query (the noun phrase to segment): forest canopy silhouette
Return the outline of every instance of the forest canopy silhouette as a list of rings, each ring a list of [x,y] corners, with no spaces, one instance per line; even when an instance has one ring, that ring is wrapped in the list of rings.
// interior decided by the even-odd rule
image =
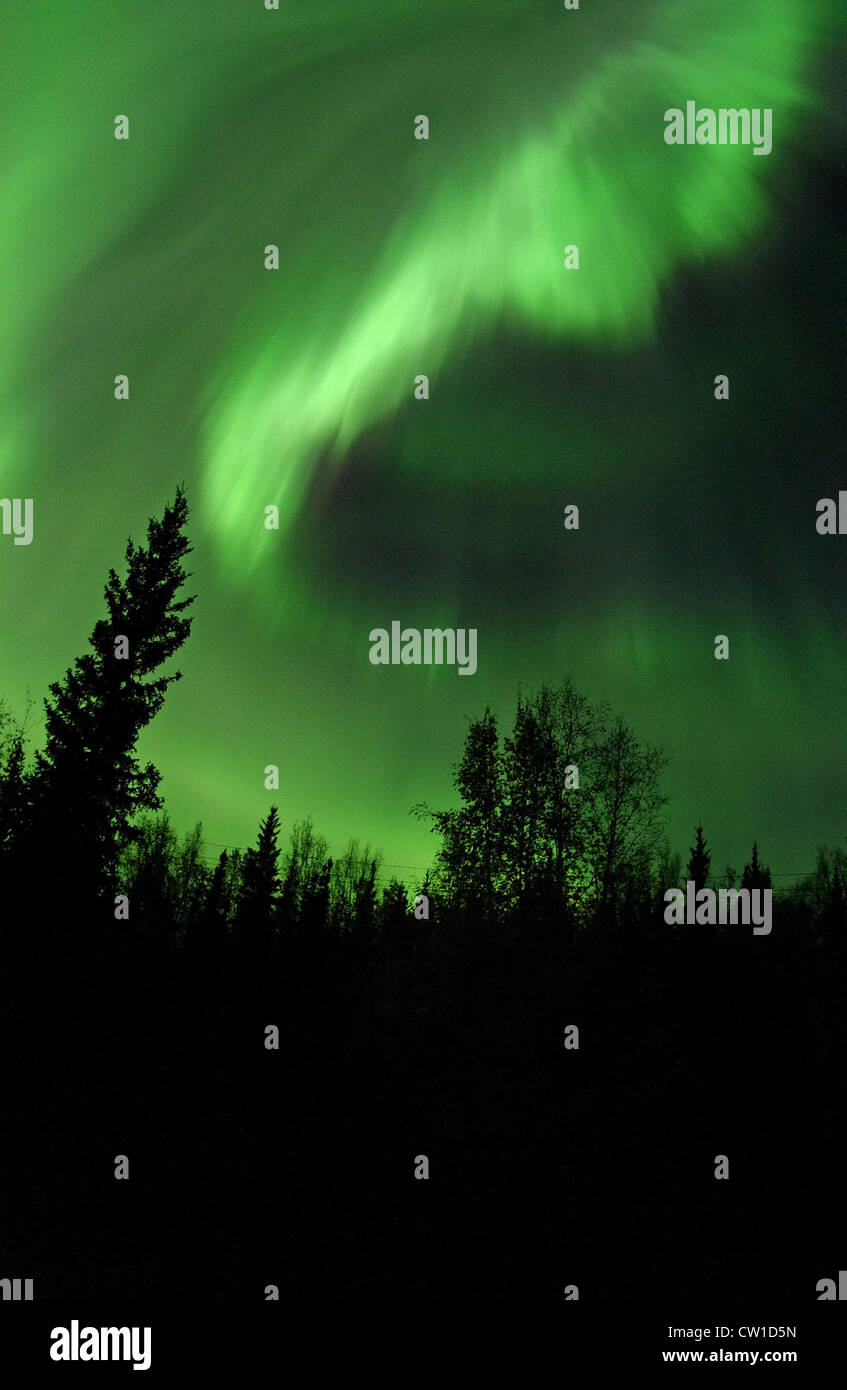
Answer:
[[[354,837],[335,859],[306,812],[290,826],[285,850],[278,809],[269,806],[252,847],[225,850],[212,866],[199,824],[181,839],[174,831],[159,793],[160,771],[138,760],[136,744],[182,673],[164,670],[190,636],[193,595],[185,597],[188,503],[181,486],[160,519],[149,520],[145,546],[127,543],[123,578],[111,569],[105,589],[106,616],[95,622],[87,651],[51,688],[45,703],[45,746],[29,758],[25,730],[0,702],[0,861],[8,904],[25,898],[34,880],[98,919],[115,922],[115,897],[124,895],[133,929],[179,940],[229,938],[267,947],[282,934],[309,927],[365,939],[413,918],[413,902],[424,893],[430,922],[462,918],[504,924],[530,917],[570,931],[597,924],[659,917],[663,890],[685,881],[664,832],[661,776],[669,761],[661,749],[646,746],[606,702],[593,703],[568,680],[519,697],[511,731],[503,738],[491,708],[470,722],[453,778],[459,805],[442,811],[416,805],[412,813],[429,820],[438,842],[431,869],[419,884],[384,881],[380,854]],[[815,873],[782,894],[782,908],[822,931],[844,921],[845,854],[822,847]],[[685,873],[701,888],[707,881],[733,888],[740,876],[730,867],[711,879],[701,825]],[[755,843],[741,883],[771,886]]]
[[[0,1230],[19,1266],[37,1271],[42,1293],[102,1295],[114,1284],[141,1297],[254,1295],[270,1276],[289,1301],[315,1285],[334,1298],[399,1296],[544,1295],[578,1277],[602,1300],[618,1297],[615,1266],[639,1267],[638,1292],[699,1297],[707,1285],[742,1303],[748,1292],[742,1250],[758,1250],[760,1288],[780,1300],[820,1277],[843,1165],[831,1136],[844,1109],[845,854],[821,848],[815,873],[775,895],[773,933],[762,940],[735,926],[667,926],[662,895],[682,881],[767,888],[771,877],[755,843],[744,870],[713,874],[706,830],[697,824],[685,872],[663,829],[665,755],[567,680],[519,696],[508,733],[488,707],[458,732],[452,808],[412,807],[433,829],[433,863],[420,882],[386,879],[378,851],[355,837],[335,856],[306,811],[286,827],[275,804],[262,809],[254,844],[211,854],[199,826],[178,835],[160,798],[160,770],[138,758],[138,742],[180,674],[171,665],[191,633],[186,494],[180,488],[139,547],[129,541],[122,578],[111,570],[89,648],[48,692],[44,747],[31,754],[26,731],[5,705],[0,716],[0,960],[5,1132],[23,1137],[0,1156]],[[710,1167],[719,1137],[733,1164],[733,1198],[721,1197]],[[124,1154],[141,1181],[116,1185],[103,1155]],[[775,1167],[788,1115],[805,1136]],[[419,1185],[409,1175],[422,1152],[438,1181]],[[683,1213],[689,1241],[673,1237]]]

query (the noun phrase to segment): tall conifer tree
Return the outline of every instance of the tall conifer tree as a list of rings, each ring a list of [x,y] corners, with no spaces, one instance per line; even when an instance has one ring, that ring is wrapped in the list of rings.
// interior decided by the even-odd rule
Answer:
[[[136,753],[138,737],[162,707],[167,689],[182,673],[157,674],[188,638],[192,620],[183,614],[195,599],[177,597],[188,576],[182,562],[191,549],[183,532],[189,513],[185,494],[181,486],[159,520],[148,521],[146,547],[127,543],[125,579],[111,569],[105,589],[107,616],[96,623],[89,641],[92,650],[77,659],[62,680],[51,685],[46,709],[46,744],[37,756],[31,785],[32,827],[23,853],[31,868],[45,853],[58,872],[61,885],[87,896],[111,891],[120,850],[132,837],[132,819],[138,812],[162,807],[157,791],[160,775],[151,762],[141,766]]]
[[[703,829],[702,825],[698,825],[695,832],[696,836],[695,844],[690,851],[690,855],[686,871],[686,879],[694,882],[697,891],[705,887],[709,874],[711,859],[710,853],[704,839]]]

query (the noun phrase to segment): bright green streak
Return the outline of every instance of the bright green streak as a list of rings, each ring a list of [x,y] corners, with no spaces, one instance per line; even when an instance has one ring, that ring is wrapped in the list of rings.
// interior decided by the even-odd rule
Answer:
[[[327,265],[316,265],[300,244],[280,247],[283,308],[270,326],[264,308],[247,316],[214,389],[208,417],[205,498],[232,569],[249,573],[278,541],[258,544],[266,504],[279,505],[281,529],[296,524],[318,459],[339,461],[361,433],[411,400],[414,376],[430,375],[434,399],[451,356],[507,318],[536,336],[634,342],[652,337],[662,290],[678,264],[733,250],[753,236],[768,214],[767,176],[809,97],[804,78],[816,27],[806,7],[789,0],[751,0],[740,4],[644,6],[639,30],[609,56],[573,54],[571,22],[591,25],[591,14],[563,15],[536,35],[535,88],[525,92],[529,120],[517,121],[512,104],[501,114],[496,94],[510,81],[508,58],[492,76],[477,140],[457,157],[439,123],[437,101],[420,103],[433,122],[429,143],[412,140],[412,110],[399,103],[367,134],[391,159],[402,142],[408,200],[367,262],[345,277],[345,228],[357,207],[338,207],[338,236]],[[751,147],[666,147],[663,111],[690,98],[709,106],[774,108],[774,154],[754,158]],[[580,271],[563,269],[564,246],[573,243],[580,248]]]
[[[338,461],[356,438],[410,400],[414,375],[429,374],[435,399],[452,356],[509,319],[536,337],[642,342],[653,334],[662,289],[680,263],[730,251],[754,235],[768,213],[767,179],[811,95],[810,65],[828,20],[795,0],[607,0],[570,13],[552,0],[477,0],[287,1],[279,14],[251,5],[88,2],[51,12],[5,4],[0,259],[5,298],[0,334],[1,479],[24,452],[38,425],[20,406],[29,359],[63,294],[131,234],[149,209],[161,223],[174,193],[214,151],[228,127],[245,124],[239,160],[222,167],[213,200],[197,199],[184,238],[218,222],[233,263],[186,262],[192,288],[249,266],[237,320],[194,387],[205,456],[203,502],[228,570],[246,575],[280,547],[263,528],[264,506],[279,505],[283,530],[297,522],[319,459]],[[753,158],[752,148],[667,148],[663,141],[663,111],[690,98],[709,106],[774,107],[774,154]],[[261,184],[283,194],[263,217],[250,208],[259,164]],[[282,264],[276,276],[262,268],[262,246],[280,244]],[[412,118],[422,111],[433,121],[429,143],[412,139]],[[132,119],[128,145],[111,139],[117,112]],[[581,270],[563,270],[563,250],[579,244]],[[276,131],[278,155],[260,156]],[[272,104],[243,117],[262,95]]]

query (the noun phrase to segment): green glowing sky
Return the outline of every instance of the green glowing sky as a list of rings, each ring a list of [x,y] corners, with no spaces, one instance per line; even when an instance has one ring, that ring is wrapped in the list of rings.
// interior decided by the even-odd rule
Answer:
[[[577,13],[540,0],[296,0],[268,13],[258,0],[95,0],[65,8],[3,1],[0,145],[2,496],[34,496],[36,535],[29,549],[0,538],[1,689],[18,712],[79,654],[99,609],[105,573],[183,479],[193,503],[195,626],[178,685],[145,742],[179,827],[201,818],[211,843],[247,843],[268,803],[261,770],[278,763],[283,822],[310,811],[335,848],[352,833],[381,847],[389,865],[426,865],[433,841],[407,811],[415,801],[443,804],[467,719],[490,702],[509,719],[517,690],[568,674],[594,698],[606,698],[670,755],[671,839],[684,851],[701,816],[718,865],[742,863],[754,834],[778,873],[811,868],[816,843],[844,841],[845,538],[815,535],[815,501],[847,487],[843,433],[843,82],[835,70],[836,8],[770,0],[585,0]],[[479,672],[369,666],[368,631],[397,619],[410,626],[476,626]],[[690,99],[705,107],[773,107],[774,150],[665,146],[663,112]],[[581,531],[566,534],[560,520],[565,503],[580,504]],[[730,635],[731,661],[713,661],[714,634]],[[130,375],[130,401],[112,399],[116,373]],[[713,401],[717,373],[730,375],[730,402]],[[412,399],[418,372],[431,377],[431,400]],[[563,269],[564,246],[580,246],[580,271]],[[116,114],[130,117],[130,141],[113,140]],[[412,139],[417,114],[429,115],[431,140]],[[280,246],[280,271],[263,269],[268,243]],[[280,531],[263,529],[266,505],[280,507]]]

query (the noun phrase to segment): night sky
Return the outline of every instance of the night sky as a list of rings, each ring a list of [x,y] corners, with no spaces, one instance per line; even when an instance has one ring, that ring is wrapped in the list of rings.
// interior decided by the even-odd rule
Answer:
[[[184,480],[192,507],[194,631],[178,663],[185,674],[141,744],[163,773],[162,794],[180,831],[199,819],[211,845],[247,845],[273,799],[285,827],[309,812],[335,851],[352,835],[371,842],[401,878],[430,863],[435,841],[409,807],[452,804],[450,777],[469,720],[491,704],[508,730],[518,690],[569,677],[668,753],[669,838],[685,854],[702,819],[716,871],[745,864],[754,836],[779,885],[813,866],[817,844],[844,845],[847,537],[816,534],[816,502],[844,490],[845,112],[836,7],[778,0],[584,0],[577,12],[551,0],[283,0],[278,12],[255,0],[90,0],[72,7],[2,1],[0,245],[4,308],[0,323],[0,495],[35,499],[35,540],[26,548],[0,536],[0,691],[22,716],[28,692],[39,702],[86,645],[108,571]],[[773,108],[773,150],[665,145],[663,112],[691,99],[706,107]],[[478,629],[478,671],[370,665],[369,631],[402,625]],[[280,792],[265,791],[263,769],[279,764]],[[730,661],[714,660],[715,634],[730,637]],[[130,400],[114,399],[116,374],[129,375]],[[563,511],[577,503],[581,529],[564,530]],[[414,399],[417,374],[430,376],[430,400]],[[130,140],[114,139],[116,115],[129,116]],[[580,269],[564,269],[566,245],[579,245]],[[429,116],[430,140],[413,138],[417,115]],[[264,529],[267,505],[280,507],[280,530]],[[714,400],[719,373],[729,375],[730,400]],[[279,246],[279,271],[264,268],[266,245]]]

